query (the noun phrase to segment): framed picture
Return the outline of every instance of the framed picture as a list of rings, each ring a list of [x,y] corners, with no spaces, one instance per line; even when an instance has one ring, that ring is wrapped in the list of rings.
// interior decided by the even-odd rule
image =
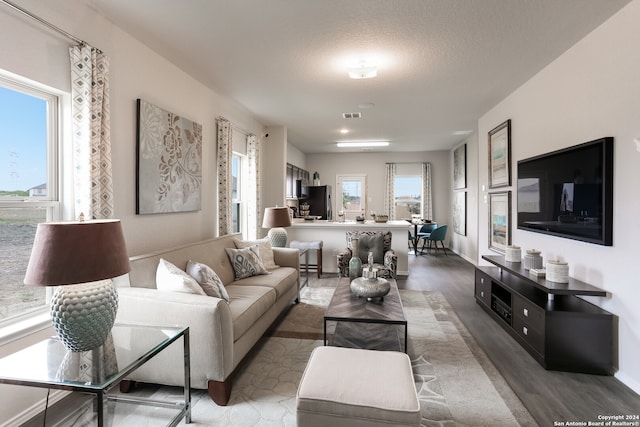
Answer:
[[[511,244],[511,191],[503,192],[489,193],[489,249],[502,253],[506,253],[506,247]]]
[[[202,127],[203,126],[137,98],[137,120],[136,199],[136,214],[149,214],[184,212],[201,210],[202,158]]]
[[[511,121],[509,119],[493,129],[489,133],[488,143],[489,159],[489,188],[497,188],[511,185]]]
[[[453,206],[453,231],[458,234],[465,236],[466,234],[466,197],[467,195],[466,191],[454,191]]]
[[[461,145],[454,149],[453,154],[453,189],[462,189],[466,188],[466,143]]]

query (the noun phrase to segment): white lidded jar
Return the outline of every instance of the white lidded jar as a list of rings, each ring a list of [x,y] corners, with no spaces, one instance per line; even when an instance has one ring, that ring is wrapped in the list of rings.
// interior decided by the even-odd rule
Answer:
[[[521,248],[518,246],[512,245],[508,245],[506,248],[505,257],[505,261],[508,262],[521,262]]]
[[[531,249],[526,251],[526,255],[524,257],[524,270],[537,269],[541,269],[543,266],[543,259],[541,255],[539,250]]]

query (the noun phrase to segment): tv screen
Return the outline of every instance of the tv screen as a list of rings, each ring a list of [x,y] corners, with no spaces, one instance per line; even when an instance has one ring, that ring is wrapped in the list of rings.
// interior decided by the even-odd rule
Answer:
[[[548,234],[608,246],[612,246],[613,180],[613,137],[603,138],[542,155],[518,161],[517,180],[517,228],[525,230]]]

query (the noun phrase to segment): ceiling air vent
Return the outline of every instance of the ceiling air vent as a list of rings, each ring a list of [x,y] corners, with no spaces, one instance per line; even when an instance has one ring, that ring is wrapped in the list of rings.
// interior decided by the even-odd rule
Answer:
[[[352,112],[350,113],[342,113],[342,117],[347,119],[356,118],[360,118],[362,117],[362,113],[360,112]]]

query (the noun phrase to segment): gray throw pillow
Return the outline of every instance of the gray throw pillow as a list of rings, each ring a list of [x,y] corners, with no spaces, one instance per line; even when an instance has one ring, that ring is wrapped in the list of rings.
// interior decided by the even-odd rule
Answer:
[[[361,260],[366,263],[368,258],[368,253],[372,251],[373,255],[374,263],[382,264],[384,261],[384,242],[382,233],[376,233],[372,234],[360,234],[358,238],[359,238],[358,246],[359,250],[359,256]]]
[[[259,254],[259,250],[257,245],[254,245],[247,248],[237,249],[229,248],[225,248],[226,251],[234,270],[235,280],[239,280],[248,277],[264,274],[270,274],[260,259]]]

